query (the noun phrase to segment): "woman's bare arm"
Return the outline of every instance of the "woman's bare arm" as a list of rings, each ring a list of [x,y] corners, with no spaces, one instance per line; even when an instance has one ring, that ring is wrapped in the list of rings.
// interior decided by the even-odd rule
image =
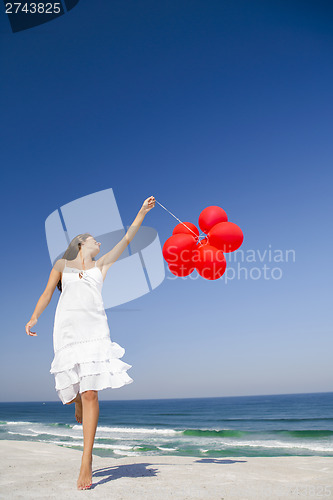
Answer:
[[[145,200],[142,206],[132,224],[125,235],[109,252],[104,255],[97,261],[99,266],[103,267],[105,273],[113,263],[117,260],[134,237],[142,223],[145,216],[155,205],[155,198],[152,196]]]
[[[47,285],[46,286],[37,303],[34,311],[29,322],[27,323],[26,328],[26,333],[29,335],[38,335],[35,333],[30,331],[30,328],[36,324],[38,319],[47,306],[50,302],[54,291],[58,283],[61,278],[61,274],[64,267],[64,259],[59,259],[55,264],[50,273]]]

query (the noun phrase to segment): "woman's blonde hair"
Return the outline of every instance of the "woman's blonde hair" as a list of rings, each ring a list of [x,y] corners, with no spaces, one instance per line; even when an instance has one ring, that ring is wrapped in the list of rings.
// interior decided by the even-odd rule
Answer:
[[[63,258],[70,261],[75,259],[80,251],[82,242],[86,241],[87,238],[93,236],[89,233],[84,233],[78,235],[72,239],[72,240],[68,246],[62,257]],[[62,285],[61,278],[57,284],[58,289],[62,292]],[[93,262],[96,259],[92,258]]]

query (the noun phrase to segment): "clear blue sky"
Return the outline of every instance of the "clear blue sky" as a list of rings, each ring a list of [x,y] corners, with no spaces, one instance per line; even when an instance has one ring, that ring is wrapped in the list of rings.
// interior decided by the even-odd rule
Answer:
[[[123,399],[244,395],[332,391],[332,382],[332,230],[332,169],[333,7],[331,2],[288,1],[119,1],[81,1],[71,12],[45,25],[13,34],[2,8],[0,17],[1,67],[0,93],[1,109],[2,222],[1,353],[1,401],[58,400],[49,368],[53,358],[52,334],[54,314],[59,295],[58,289],[37,324],[38,337],[28,337],[24,329],[46,284],[51,268],[43,225],[48,215],[60,206],[85,195],[112,187],[125,224],[131,224],[145,198],[152,195],[182,220],[197,223],[200,211],[208,205],[220,205],[244,231],[243,250],[295,250],[295,262],[243,262],[246,268],[281,267],[282,279],[234,279],[228,283],[201,279],[172,280],[169,271],[163,283],[152,292],[128,304],[107,311],[112,339],[127,349],[123,359],[133,366],[128,372],[135,382],[122,388],[102,390],[99,399]],[[176,221],[156,204],[143,223],[156,229],[162,243],[170,236]]]

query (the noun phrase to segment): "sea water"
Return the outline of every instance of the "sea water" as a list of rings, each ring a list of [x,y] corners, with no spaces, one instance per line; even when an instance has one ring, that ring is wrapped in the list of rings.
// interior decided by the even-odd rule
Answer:
[[[116,457],[155,455],[175,455],[205,457],[276,456],[333,456],[333,393],[323,393],[256,396],[200,398],[135,400],[122,401],[118,400],[99,401],[100,413],[93,451],[95,455]],[[0,439],[44,442],[81,450],[83,449],[83,434],[82,425],[77,423],[74,416],[74,405],[64,405],[60,402],[30,402],[0,403]]]

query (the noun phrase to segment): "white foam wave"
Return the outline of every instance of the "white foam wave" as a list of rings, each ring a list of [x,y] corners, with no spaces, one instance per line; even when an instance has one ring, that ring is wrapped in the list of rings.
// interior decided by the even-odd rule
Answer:
[[[27,436],[32,437],[33,435],[34,434],[30,434],[19,432],[7,431],[8,434],[16,435]]]
[[[118,433],[139,434],[146,434],[169,435],[173,435],[182,434],[183,431],[179,431],[172,429],[167,429],[145,428],[136,428],[118,427],[98,426],[96,432]],[[78,425],[74,425],[72,429],[82,429],[82,426]]]
[[[133,456],[141,456],[142,454],[143,453],[133,452],[126,452],[119,449],[114,449],[113,452],[118,455]]]
[[[51,431],[47,429],[42,428],[38,430],[30,429],[31,428],[27,429],[36,435],[45,434],[45,435],[63,437],[69,437],[73,439],[82,439],[82,435],[80,436],[79,436],[72,434],[69,433],[71,429],[68,429],[67,433],[65,430],[62,432],[55,432],[51,430]]]
[[[83,448],[83,440],[81,440],[81,442],[74,443],[70,441],[68,441],[46,440],[39,439],[38,441],[50,444],[54,444],[68,446],[82,446]]]
[[[34,422],[26,421],[9,421],[8,420],[7,425],[13,425],[28,424],[34,424]]]
[[[333,452],[333,446],[328,444],[328,445],[317,446],[310,443],[301,443],[303,442],[296,443],[288,441],[282,442],[284,441],[269,440],[271,441],[235,441],[227,440],[229,441],[219,442],[219,445],[224,445],[223,449],[227,449],[231,447],[236,447],[240,448],[244,447],[261,448],[272,449],[276,448],[281,449],[306,449],[311,451],[328,452]]]

